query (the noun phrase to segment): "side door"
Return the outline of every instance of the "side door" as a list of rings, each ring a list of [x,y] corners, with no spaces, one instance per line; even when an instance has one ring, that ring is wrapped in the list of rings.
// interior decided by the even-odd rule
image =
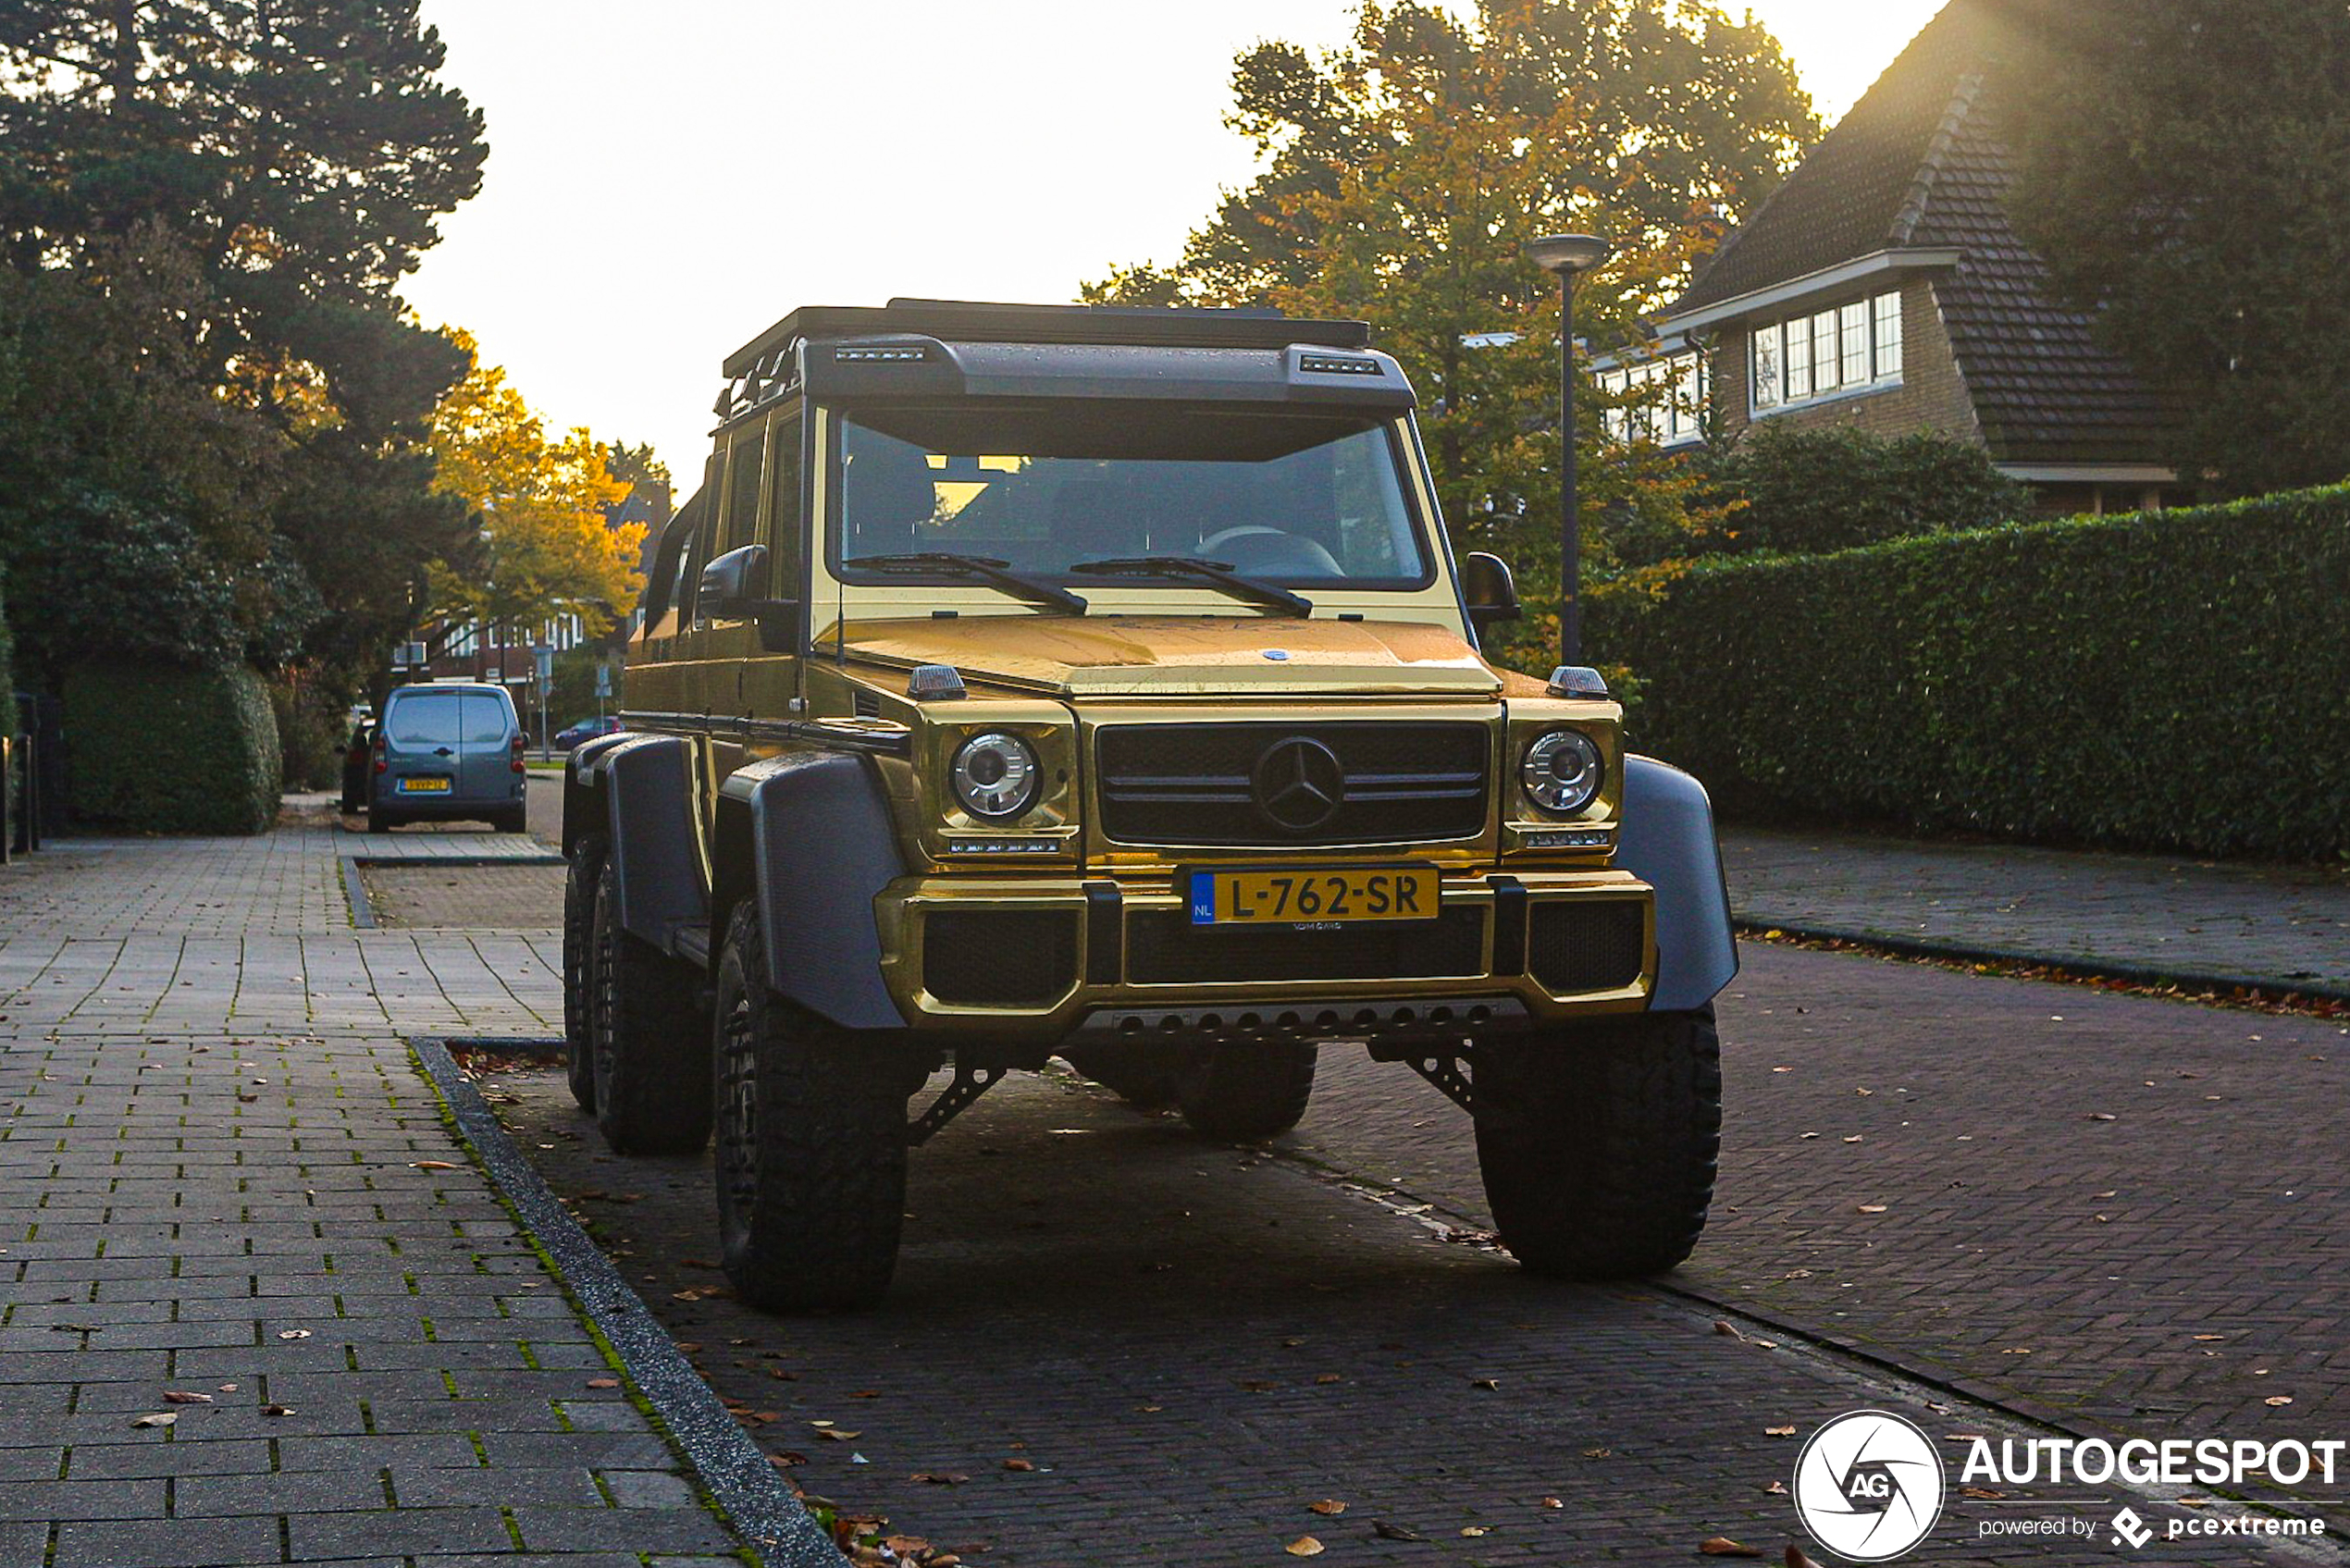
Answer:
[[[461,768],[458,787],[466,798],[474,800],[499,800],[510,797],[513,792],[511,744],[516,722],[510,698],[503,692],[483,689],[460,691],[459,715],[462,735],[459,750]]]

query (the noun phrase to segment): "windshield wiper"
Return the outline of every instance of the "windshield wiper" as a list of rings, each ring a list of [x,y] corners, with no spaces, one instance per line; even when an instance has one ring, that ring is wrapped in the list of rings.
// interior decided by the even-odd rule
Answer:
[[[1234,597],[1283,611],[1298,617],[1310,617],[1314,605],[1304,597],[1273,584],[1237,574],[1230,564],[1194,557],[1174,556],[1146,556],[1079,562],[1069,568],[1072,574],[1196,578],[1218,586]]]
[[[941,551],[922,551],[858,557],[844,561],[844,566],[866,568],[885,573],[940,572],[979,578],[1031,602],[1081,615],[1089,609],[1085,599],[1063,587],[1008,569],[1008,563],[1002,560]]]

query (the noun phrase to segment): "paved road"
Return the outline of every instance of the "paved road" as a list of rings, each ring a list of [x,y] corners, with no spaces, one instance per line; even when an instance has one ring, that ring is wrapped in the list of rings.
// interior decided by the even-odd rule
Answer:
[[[1730,827],[1723,834],[1728,882],[1739,917],[1756,923],[2019,956],[2085,967],[2350,994],[2350,870],[2205,861],[2190,858],[2067,851],[2001,844],[1917,840],[1834,831]]]

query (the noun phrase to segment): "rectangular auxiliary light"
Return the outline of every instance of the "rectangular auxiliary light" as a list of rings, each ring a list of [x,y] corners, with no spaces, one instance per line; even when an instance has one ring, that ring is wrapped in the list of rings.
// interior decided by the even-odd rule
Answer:
[[[1525,848],[1541,849],[1603,848],[1609,846],[1612,836],[1611,830],[1557,830],[1523,832],[1519,838]]]
[[[1335,374],[1379,377],[1385,375],[1382,362],[1372,359],[1314,354],[1300,355],[1299,364],[1302,371],[1312,373]]]
[[[974,838],[958,838],[947,841],[948,853],[956,855],[977,854],[1052,854],[1063,847],[1058,840],[1051,839]]]
[[[836,362],[890,363],[921,362],[928,358],[926,349],[919,345],[894,347],[836,347],[833,353]]]

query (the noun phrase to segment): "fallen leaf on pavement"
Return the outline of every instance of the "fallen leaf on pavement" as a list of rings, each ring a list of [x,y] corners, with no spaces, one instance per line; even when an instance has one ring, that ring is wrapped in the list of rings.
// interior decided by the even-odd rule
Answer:
[[[1003,1468],[1008,1471],[1018,1473],[1033,1473],[1036,1468],[1033,1463],[1024,1458],[1014,1457],[1006,1459],[1003,1463]]]
[[[2004,1499],[2005,1493],[1997,1490],[1976,1487],[1965,1487],[1960,1488],[1960,1495],[1967,1498],[1981,1500],[1999,1500]]]
[[[1489,1391],[1498,1391],[1499,1385],[1498,1379],[1490,1377],[1473,1379],[1472,1386],[1477,1389]]]
[[[1563,1509],[1564,1505],[1563,1500],[1555,1497],[1546,1496],[1540,1500],[1539,1506],[1547,1509]]]
[[[938,1473],[921,1472],[914,1474],[909,1477],[912,1482],[946,1486],[960,1485],[968,1481],[969,1475],[959,1473]]]
[[[209,1404],[215,1402],[212,1394],[178,1390],[166,1390],[161,1397],[165,1402],[172,1404]]]
[[[2195,1340],[2206,1342],[2221,1341],[2225,1340],[2226,1336],[2218,1334],[2198,1334],[2192,1337]]]
[[[1782,1482],[1775,1479],[1761,1488],[1765,1495],[1778,1496],[1787,1494],[1787,1488]]]
[[[1331,1499],[1323,1499],[1308,1504],[1310,1511],[1324,1516],[1333,1516],[1342,1513],[1348,1505],[1342,1500]]]
[[[1326,1373],[1317,1376],[1315,1380],[1317,1385],[1324,1385],[1336,1384],[1342,1381],[1342,1376],[1334,1373]]]
[[[2109,1122],[2117,1119],[2113,1113],[2087,1113],[2084,1119],[2097,1121]]]
[[[1737,1327],[1725,1320],[1715,1320],[1713,1325],[1713,1332],[1718,1335],[1743,1340],[1744,1337]]]
[[[584,1387],[592,1389],[609,1389],[620,1388],[620,1381],[617,1377],[602,1377],[588,1380]]]
[[[1372,1523],[1374,1535],[1380,1538],[1409,1542],[1425,1542],[1428,1537],[1405,1527],[1375,1519]]]
[[[291,1416],[297,1413],[294,1407],[278,1403],[269,1403],[262,1406],[262,1414],[266,1416],[277,1417]]]
[[[1581,1457],[1588,1459],[1604,1459],[1612,1456],[1613,1452],[1612,1449],[1604,1447],[1581,1450]]]
[[[836,1441],[851,1441],[861,1436],[861,1432],[846,1430],[834,1427],[818,1428],[816,1434],[821,1438]]]
[[[806,1464],[808,1460],[806,1455],[788,1451],[783,1452],[772,1453],[767,1456],[769,1463],[777,1469],[785,1469]]]
[[[1766,1435],[1779,1437],[1792,1437],[1796,1432],[1797,1428],[1793,1424],[1765,1427]]]
[[[1863,1136],[1855,1134],[1845,1137],[1842,1142],[1849,1144],[1860,1143],[1864,1141]]]
[[[1785,1568],[1819,1568],[1818,1564],[1792,1543],[1785,1547],[1784,1561]]]
[[[1488,1533],[1488,1527],[1472,1525],[1463,1527],[1459,1533],[1461,1537],[1470,1538],[1481,1537]]]
[[[424,1160],[412,1163],[412,1167],[423,1170],[452,1170],[460,1167],[452,1162],[435,1160]]]
[[[314,1336],[311,1330],[298,1328],[280,1331],[278,1336],[282,1340],[295,1340],[307,1339]]]
[[[1313,1536],[1302,1536],[1287,1545],[1284,1549],[1287,1554],[1297,1557],[1310,1557],[1321,1554],[1325,1549],[1323,1544]]]
[[[1870,1215],[1880,1214],[1887,1212],[1887,1205],[1881,1204],[1855,1205],[1858,1213]]]
[[[2279,1407],[2290,1405],[2294,1401],[2291,1396],[2271,1396],[2263,1401],[2266,1405],[2272,1407]]]
[[[134,1427],[167,1427],[175,1425],[178,1417],[176,1413],[156,1413],[139,1416],[130,1424]]]
[[[1765,1555],[1762,1549],[1747,1546],[1725,1537],[1713,1537],[1701,1541],[1698,1549],[1701,1554],[1713,1556],[1759,1559]]]

